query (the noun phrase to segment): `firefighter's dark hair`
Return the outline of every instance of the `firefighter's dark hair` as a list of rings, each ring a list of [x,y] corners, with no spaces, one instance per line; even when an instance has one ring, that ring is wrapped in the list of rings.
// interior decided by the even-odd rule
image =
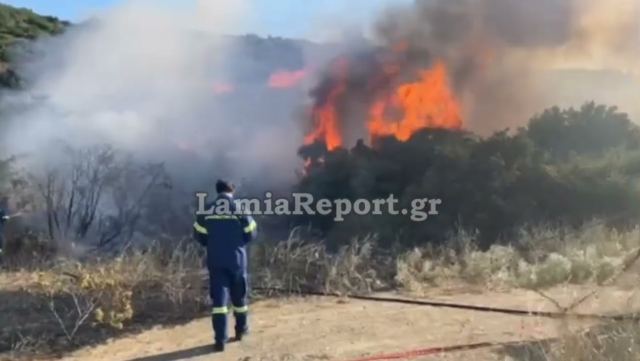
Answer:
[[[219,193],[231,193],[235,191],[235,186],[233,183],[223,180],[218,180],[216,183],[216,192]]]

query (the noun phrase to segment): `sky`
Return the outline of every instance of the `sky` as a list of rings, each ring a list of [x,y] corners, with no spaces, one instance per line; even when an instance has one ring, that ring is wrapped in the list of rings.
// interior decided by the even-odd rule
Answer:
[[[391,4],[406,3],[411,0],[250,0],[252,4],[252,20],[242,28],[237,31],[241,33],[254,33],[265,36],[267,35],[300,38],[307,38],[322,37],[324,32],[334,31],[338,27],[356,27],[365,28],[383,8]],[[43,15],[51,15],[74,22],[79,22],[104,9],[114,6],[127,0],[0,0],[0,1],[14,6],[29,8]],[[188,8],[194,4],[194,0],[156,0],[171,4],[172,6]]]

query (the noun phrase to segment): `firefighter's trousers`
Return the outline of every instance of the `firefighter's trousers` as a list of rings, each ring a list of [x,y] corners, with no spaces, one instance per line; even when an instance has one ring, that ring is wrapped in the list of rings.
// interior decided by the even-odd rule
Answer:
[[[235,271],[224,269],[215,268],[210,270],[210,294],[213,305],[212,314],[212,322],[215,335],[215,341],[218,343],[223,343],[227,341],[227,316],[230,310],[228,304],[228,298],[231,298],[231,308],[235,317],[235,329],[236,335],[248,332],[248,306],[247,302],[248,294],[248,285],[246,272],[242,271]]]

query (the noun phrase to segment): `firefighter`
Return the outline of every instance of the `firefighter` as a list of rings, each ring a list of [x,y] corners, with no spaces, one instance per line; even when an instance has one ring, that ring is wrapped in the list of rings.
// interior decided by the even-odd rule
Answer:
[[[207,250],[207,261],[210,283],[210,295],[212,302],[212,323],[215,336],[214,351],[219,352],[224,351],[227,335],[228,295],[231,299],[231,308],[235,317],[235,337],[239,342],[248,332],[248,304],[247,259],[245,246],[256,238],[257,225],[251,216],[236,212],[236,207],[233,200],[235,186],[230,182],[219,180],[216,184],[217,197],[215,201],[207,206],[207,215],[201,214],[197,215],[194,225],[194,236]]]

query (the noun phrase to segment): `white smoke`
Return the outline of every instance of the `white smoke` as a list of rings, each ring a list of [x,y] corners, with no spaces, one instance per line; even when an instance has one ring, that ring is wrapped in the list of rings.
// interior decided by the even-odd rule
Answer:
[[[179,10],[150,1],[131,1],[99,14],[88,22],[73,27],[62,36],[39,42],[35,51],[43,56],[26,64],[19,71],[28,79],[29,89],[4,96],[1,105],[9,119],[7,128],[2,129],[0,142],[13,154],[27,154],[39,161],[50,162],[52,144],[59,141],[78,147],[99,143],[109,143],[116,147],[153,160],[170,161],[182,166],[181,171],[199,173],[218,158],[233,159],[231,174],[210,174],[209,177],[249,177],[259,173],[265,179],[265,169],[278,181],[293,178],[296,164],[296,148],[302,137],[299,130],[287,122],[294,120],[293,104],[286,99],[267,100],[259,87],[234,94],[215,94],[214,84],[226,81],[226,72],[236,60],[229,58],[227,34],[232,33],[250,9],[246,2],[234,0],[215,1],[199,0],[194,8]]]
[[[249,0],[198,0],[193,7],[166,7],[162,1],[132,1],[98,14],[87,23],[75,26],[59,37],[37,42],[35,49],[38,60],[31,60],[18,71],[28,79],[29,88],[25,91],[3,95],[0,101],[4,126],[0,131],[0,144],[6,154],[30,154],[32,159],[47,163],[54,161],[51,146],[59,140],[77,147],[99,143],[108,143],[141,156],[178,165],[181,176],[245,178],[268,182],[293,181],[299,162],[295,154],[304,137],[299,121],[304,93],[273,93],[264,87],[239,85],[234,94],[216,94],[214,85],[228,82],[228,70],[242,66],[246,71],[262,59],[235,59],[224,34],[237,33],[252,16]],[[524,47],[521,53],[513,49],[488,71],[478,87],[463,95],[465,104],[471,103],[478,120],[465,119],[468,126],[477,131],[489,132],[505,126],[520,124],[535,112],[552,105],[579,105],[589,99],[616,105],[638,117],[640,113],[635,97],[639,88],[638,75],[640,0],[616,0],[606,4],[598,0],[548,0],[544,3],[571,3],[580,10],[566,32],[541,32],[541,37],[561,34],[568,38],[557,46]],[[636,76],[615,77],[604,74],[521,72],[523,64],[544,69],[555,68],[623,69]],[[322,68],[325,56],[314,47],[306,60],[313,68]],[[503,16],[496,26],[513,27],[508,16]],[[231,160],[225,169],[213,166],[219,159]],[[514,36],[534,36],[537,32],[510,32]],[[353,50],[356,41],[342,38]],[[509,90],[503,93],[485,90],[497,88]],[[493,116],[497,111],[509,115],[502,118]],[[518,101],[504,101],[501,97],[513,99],[516,93]],[[483,98],[498,98],[498,105]],[[358,47],[368,46],[363,38]],[[513,119],[514,113],[523,119]],[[454,26],[445,22],[446,28]]]

